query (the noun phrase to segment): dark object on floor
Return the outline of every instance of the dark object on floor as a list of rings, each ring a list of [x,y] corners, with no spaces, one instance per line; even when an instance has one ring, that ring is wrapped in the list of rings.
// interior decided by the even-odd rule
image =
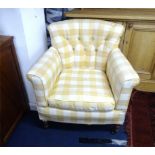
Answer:
[[[124,126],[121,126],[119,132],[115,134],[111,134],[110,129],[111,126],[107,125],[89,125],[69,124],[53,122],[48,122],[49,126],[48,128],[44,129],[42,125],[42,122],[39,120],[37,112],[29,112],[19,124],[16,129],[12,136],[10,138],[6,146],[37,146],[62,147],[109,147],[120,146],[124,146],[124,143],[123,144],[119,143],[120,140],[124,142],[128,141],[127,140],[127,136],[124,129]],[[93,138],[98,139],[102,138],[107,139],[119,140],[118,143],[105,143],[107,144],[99,143],[79,143],[79,137],[89,137]]]
[[[146,146],[155,146],[155,105],[155,93],[146,93],[137,91],[137,92],[132,93],[134,94],[131,98],[130,104],[127,115],[127,124],[126,128],[128,135],[128,145],[131,146],[143,147]]]
[[[105,139],[107,138],[102,139],[96,138],[81,138],[80,136],[79,141],[80,143],[84,143],[95,144],[105,144],[110,143],[108,144],[112,143],[112,140],[110,139]]]

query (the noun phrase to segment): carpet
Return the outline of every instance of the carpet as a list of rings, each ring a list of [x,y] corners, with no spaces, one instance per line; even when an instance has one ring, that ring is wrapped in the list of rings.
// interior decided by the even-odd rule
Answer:
[[[126,130],[128,134],[128,146],[143,147],[148,147],[155,146],[155,94],[153,93],[149,93],[138,91],[134,91],[131,98],[128,110],[126,119],[127,123]]]
[[[122,126],[117,134],[111,134],[109,125],[86,125],[68,124],[62,123],[50,122],[50,126],[46,129],[42,128],[42,122],[40,121],[39,120],[37,112],[28,112],[20,122],[17,126],[15,130],[10,138],[7,143],[6,146],[13,147],[28,147],[26,146],[32,147],[30,146],[37,147],[41,146],[48,147],[103,147],[126,146],[127,144],[127,135],[124,129],[124,126]]]

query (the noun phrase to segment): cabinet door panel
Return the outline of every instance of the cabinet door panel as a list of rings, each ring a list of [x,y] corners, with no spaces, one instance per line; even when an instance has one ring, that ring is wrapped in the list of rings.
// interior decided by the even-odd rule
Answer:
[[[150,86],[150,81],[152,84],[153,79],[155,79],[155,73],[154,69],[155,61],[155,24],[148,24],[140,23],[142,24],[134,23],[128,23],[127,26],[125,37],[124,46],[123,51],[124,49],[124,53],[135,69],[138,73],[140,77],[142,82],[145,81],[145,91],[147,86],[147,82],[149,83],[148,86],[149,88]],[[153,87],[154,92],[155,85],[153,83],[151,90],[151,92]],[[143,90],[141,85],[140,89],[141,88]]]
[[[128,58],[130,61],[134,66],[137,71],[142,71],[146,72],[151,73],[153,64],[154,63],[155,47],[155,32],[144,32],[137,30],[133,30],[133,32],[130,45],[129,48],[130,51],[128,55]]]

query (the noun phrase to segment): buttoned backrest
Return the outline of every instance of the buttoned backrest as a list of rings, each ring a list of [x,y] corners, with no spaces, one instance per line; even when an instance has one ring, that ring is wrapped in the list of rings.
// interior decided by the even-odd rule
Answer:
[[[95,69],[104,70],[105,72],[107,59],[109,54],[113,49],[118,47],[120,40],[120,38],[124,30],[124,27],[120,24],[101,20],[87,19],[74,19],[70,20],[67,20],[53,23],[48,26],[48,29],[51,37],[52,45],[53,46],[57,49],[58,49],[62,62],[64,68],[69,68],[73,67],[82,68],[91,68]]]

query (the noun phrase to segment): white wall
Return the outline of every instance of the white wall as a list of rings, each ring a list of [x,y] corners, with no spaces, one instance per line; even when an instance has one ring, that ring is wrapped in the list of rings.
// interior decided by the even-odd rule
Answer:
[[[1,35],[5,35],[14,36],[14,42],[21,70],[24,82],[27,92],[29,98],[29,102],[31,109],[35,109],[35,98],[33,90],[30,82],[26,79],[26,74],[30,68],[46,50],[47,49],[46,36],[46,28],[44,14],[44,10],[42,9],[0,9],[0,33]]]

